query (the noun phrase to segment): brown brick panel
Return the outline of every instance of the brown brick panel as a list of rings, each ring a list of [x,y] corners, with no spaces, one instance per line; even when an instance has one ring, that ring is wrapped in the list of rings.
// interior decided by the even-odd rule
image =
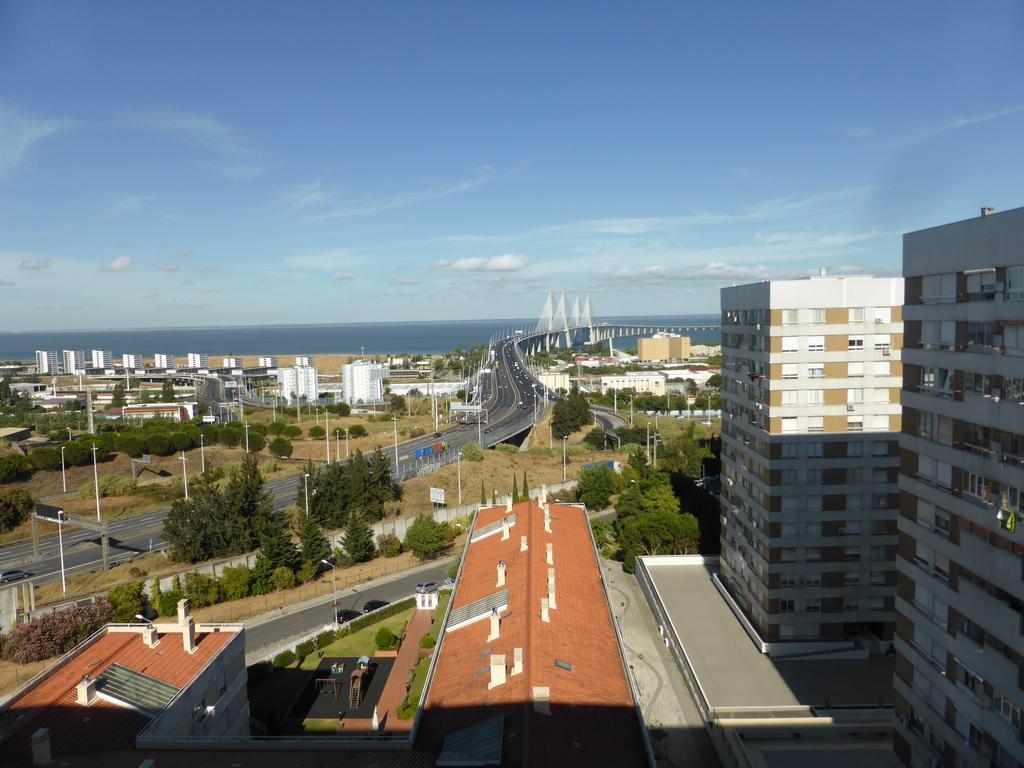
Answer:
[[[844,613],[844,599],[841,597],[826,597],[821,600],[821,609],[822,613]]]
[[[909,617],[900,614],[897,615],[895,631],[901,638],[907,642],[912,642],[914,633],[914,625],[912,621]]]
[[[893,323],[903,322],[902,306],[895,306],[891,308],[891,318]]]
[[[918,365],[903,363],[903,389],[909,392],[916,392],[919,390],[920,376],[920,366]]]
[[[916,550],[915,540],[906,533],[901,531],[899,534],[898,553],[902,557],[907,561],[911,563],[915,562]]]
[[[835,334],[825,336],[825,352],[840,352],[848,350],[848,334]]]
[[[844,586],[844,575],[842,571],[826,571],[822,573],[821,578],[822,587],[827,588],[839,588]]]
[[[847,401],[847,394],[845,389],[833,388],[825,390],[824,394],[825,398],[825,405],[830,406],[845,405]]]
[[[825,362],[824,367],[825,376],[827,380],[846,378],[848,373],[848,368],[846,362]]]
[[[782,336],[771,336],[770,339],[770,353],[782,353]]]
[[[906,277],[904,285],[905,292],[904,305],[916,305],[921,303],[922,285],[922,276]],[[896,307],[893,310],[895,318]]]
[[[889,415],[889,431],[895,433],[902,432],[902,421],[900,415]]]
[[[823,428],[826,433],[834,434],[847,432],[847,420],[845,415],[840,416],[825,416],[823,420]]]

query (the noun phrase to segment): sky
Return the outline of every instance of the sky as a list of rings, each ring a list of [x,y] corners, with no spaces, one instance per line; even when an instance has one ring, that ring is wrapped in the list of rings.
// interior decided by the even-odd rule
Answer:
[[[470,2],[92,2],[0,1],[0,330],[156,327],[538,317],[549,287],[591,295],[595,316],[716,313],[722,285],[819,272],[899,274],[903,232],[976,216],[980,206],[1024,207],[1024,2],[997,0],[981,5],[950,0],[740,3]]]

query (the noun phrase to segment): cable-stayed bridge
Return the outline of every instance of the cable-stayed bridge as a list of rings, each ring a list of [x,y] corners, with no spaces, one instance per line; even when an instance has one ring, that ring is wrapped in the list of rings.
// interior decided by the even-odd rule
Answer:
[[[720,324],[701,324],[667,325],[646,323],[598,322],[593,319],[591,299],[589,294],[584,297],[578,295],[573,298],[570,310],[567,291],[563,289],[558,293],[549,289],[543,309],[535,328],[511,330],[495,334],[491,339],[492,346],[497,342],[514,336],[518,338],[517,346],[529,355],[541,350],[547,351],[553,348],[568,348],[579,345],[593,345],[610,339],[634,337],[661,332],[682,333],[720,329]]]

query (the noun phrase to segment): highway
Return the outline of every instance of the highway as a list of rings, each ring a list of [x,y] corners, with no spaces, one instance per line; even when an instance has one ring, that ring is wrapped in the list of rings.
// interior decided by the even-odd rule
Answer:
[[[480,377],[480,401],[486,412],[484,423],[459,423],[441,432],[441,438],[430,434],[399,443],[396,477],[401,481],[436,469],[452,460],[466,444],[480,442],[485,446],[490,446],[529,426],[533,413],[535,393],[533,380],[528,374],[515,346],[514,339],[499,341],[494,348],[489,373]],[[110,540],[109,559],[113,564],[148,551],[164,548],[163,520],[169,510],[169,505],[136,516],[112,521],[109,528]],[[0,569],[18,567],[31,573],[31,581],[42,584],[60,576],[58,538],[55,533],[40,537],[40,561],[32,562],[32,541],[25,540],[0,546]],[[100,546],[98,533],[65,526],[63,539],[65,570],[70,573],[101,568]],[[300,477],[290,477],[269,482],[266,487],[273,494],[275,508],[280,510],[296,502]],[[416,460],[415,450],[439,441],[448,443],[447,454],[437,461]],[[394,446],[382,449],[394,464]],[[543,390],[538,384],[535,396],[541,399]]]

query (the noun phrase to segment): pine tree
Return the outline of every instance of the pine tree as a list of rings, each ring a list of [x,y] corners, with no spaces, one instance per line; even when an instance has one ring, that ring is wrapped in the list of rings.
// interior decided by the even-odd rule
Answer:
[[[233,473],[224,493],[226,506],[228,513],[225,523],[234,546],[233,551],[244,552],[254,548],[267,532],[268,520],[274,515],[273,496],[263,488],[263,479],[256,460],[252,455],[247,455],[238,470]]]
[[[343,545],[346,552],[353,563],[365,562],[373,558],[376,553],[376,549],[373,538],[373,534],[366,521],[365,515],[360,510],[352,513],[347,527]]]
[[[318,566],[322,560],[326,560],[330,555],[330,549],[316,518],[311,515],[303,515],[298,531],[301,547],[302,562]]]
[[[176,398],[172,378],[165,378],[161,390],[161,401],[165,403],[172,403],[176,401]]]
[[[513,482],[511,494],[513,504],[518,503],[520,499],[519,496],[518,482],[514,473],[513,476]]]
[[[272,571],[282,566],[294,571],[299,567],[301,560],[300,554],[291,540],[289,532],[284,522],[283,515],[277,514],[267,520],[264,534],[261,540],[262,556],[268,561]]]

